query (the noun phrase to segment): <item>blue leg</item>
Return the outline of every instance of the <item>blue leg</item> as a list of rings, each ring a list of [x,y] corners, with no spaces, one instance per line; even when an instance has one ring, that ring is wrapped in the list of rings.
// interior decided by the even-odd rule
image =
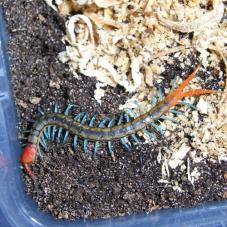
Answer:
[[[99,146],[99,142],[97,141],[96,140],[94,147],[94,152],[93,150],[94,156],[95,158],[98,151]]]
[[[38,107],[38,111],[41,115],[45,115],[45,114],[41,107]]]
[[[89,123],[89,126],[92,127],[94,126],[95,118],[96,120],[96,115],[92,116],[92,117]]]
[[[68,115],[68,114],[70,110],[71,109],[76,106],[72,104],[69,104],[64,112],[64,115]],[[60,143],[60,139],[61,135],[63,129],[61,127],[58,132],[57,141],[58,145]],[[64,140],[66,136],[67,139],[66,135],[65,133]]]
[[[108,124],[108,128],[109,128],[113,127],[115,122],[115,118],[112,118]]]
[[[175,119],[164,116],[161,116],[160,119],[161,119],[173,122],[173,123],[177,123],[177,121]]]
[[[83,143],[83,146],[84,154],[87,154],[88,148],[87,150],[88,140],[86,138]]]
[[[128,115],[134,118],[138,117],[138,114],[131,110],[132,109],[127,109],[126,112]]]
[[[169,112],[170,112],[177,115],[184,115],[184,112],[175,110],[176,109],[170,109]]]
[[[175,76],[174,78],[171,82],[172,89],[170,90],[174,90],[177,86],[177,85],[176,81],[177,83],[176,78]]]
[[[131,148],[129,144],[128,143],[128,139],[126,138],[121,138],[120,140],[122,144],[126,150],[126,151],[131,152]]]
[[[47,145],[45,141],[44,135],[42,132],[40,138],[40,143],[46,151],[48,150]]]
[[[129,142],[127,138],[124,138],[120,139],[121,142],[127,151],[131,151],[129,144]],[[122,112],[120,115],[120,117],[118,121],[117,125],[120,125],[122,123],[124,115]],[[110,143],[111,145],[111,142],[107,142]]]
[[[143,129],[143,133],[149,137],[150,138],[156,139],[157,138],[155,134],[153,133],[152,133],[146,129]]]
[[[48,138],[50,141],[51,137],[51,126],[48,126],[47,129]]]
[[[85,114],[87,113],[82,112],[78,114],[77,115],[74,119],[75,120],[79,121],[79,123],[82,116],[82,120],[81,123],[85,123],[87,115]],[[74,136],[73,145],[74,150],[76,150],[77,145],[78,141],[78,136]]]
[[[156,105],[158,100],[156,96],[152,96],[151,103],[152,107],[154,107]]]
[[[57,139],[57,143],[60,144],[60,140],[61,134],[63,129],[61,127],[58,131]]]
[[[72,104],[69,104],[64,112],[64,115],[68,115],[70,110],[74,107],[76,106]]]
[[[165,129],[159,125],[158,125],[153,122],[150,124],[158,131],[163,135],[165,133]]]
[[[192,104],[190,102],[184,101],[179,101],[178,104],[187,106],[189,108],[193,110],[196,110],[196,107]]]
[[[161,88],[159,88],[159,99],[161,102],[164,98],[164,94]]]
[[[85,112],[81,112],[77,114],[74,118],[75,121],[79,121],[78,120],[80,121],[81,117],[83,117],[85,114]]]
[[[122,113],[120,113],[120,115],[119,119],[117,123],[117,125],[121,125],[123,120],[124,114]]]
[[[85,113],[83,116],[82,121],[81,119],[81,124],[84,124],[86,122],[87,118],[87,114]]]
[[[52,137],[52,141],[54,141],[55,135],[55,134],[57,130],[56,126],[53,126]],[[59,112],[59,109],[57,101],[55,101],[54,107],[54,111],[55,113]]]
[[[74,117],[74,120],[78,121],[79,120],[80,122],[80,118],[84,115],[84,112],[82,112],[78,114]],[[63,139],[63,144],[65,144],[68,138],[69,133],[70,132],[66,131]]]
[[[55,134],[57,130],[57,127],[55,126],[53,126],[52,135],[52,140],[53,142],[55,138]]]
[[[64,137],[63,142],[63,146],[65,144],[68,138],[69,132],[70,131],[66,131]]]
[[[136,144],[142,143],[141,142],[137,136],[135,135],[137,134],[134,134],[131,136]],[[125,113],[126,122],[129,122],[130,120],[128,113]]]
[[[112,143],[111,141],[108,141],[108,148],[109,154],[113,157]]]
[[[47,126],[46,128],[44,128],[43,132],[45,137],[49,140],[49,137],[47,129],[48,130]]]
[[[59,112],[58,102],[56,100],[54,106],[54,111],[55,113]]]
[[[76,150],[77,146],[78,136],[74,136],[73,142],[73,146],[74,152]]]
[[[40,157],[43,158],[43,156],[40,148],[38,144],[37,150]]]
[[[86,138],[84,141],[83,147],[85,155],[87,153],[87,149],[88,141]],[[95,121],[96,115],[94,115],[91,119],[89,123],[89,127],[93,127]]]

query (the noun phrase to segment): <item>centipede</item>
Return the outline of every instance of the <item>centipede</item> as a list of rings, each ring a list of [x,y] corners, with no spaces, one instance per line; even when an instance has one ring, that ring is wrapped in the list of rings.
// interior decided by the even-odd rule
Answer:
[[[77,149],[78,139],[83,139],[83,149],[86,154],[88,150],[88,142],[94,142],[94,157],[97,154],[100,142],[106,142],[109,154],[115,161],[115,156],[113,150],[112,142],[116,140],[120,141],[126,151],[131,152],[131,145],[130,140],[133,140],[137,144],[142,144],[138,134],[138,133],[142,132],[152,137],[156,137],[163,130],[158,126],[157,121],[161,119],[166,119],[164,115],[168,112],[178,113],[172,107],[179,105],[187,105],[186,102],[180,101],[187,97],[194,96],[198,96],[208,94],[212,94],[216,92],[215,90],[203,89],[193,89],[188,91],[184,91],[185,88],[195,76],[201,66],[198,64],[191,74],[176,88],[171,91],[162,99],[156,101],[149,111],[139,116],[134,115],[127,111],[121,113],[110,119],[104,119],[99,121],[97,127],[95,124],[96,115],[92,116],[88,121],[86,112],[80,112],[74,117],[69,116],[69,111],[75,106],[72,104],[68,105],[64,113],[59,113],[58,106],[55,104],[54,112],[46,114],[42,112],[42,116],[33,124],[30,135],[28,137],[27,143],[22,152],[20,159],[20,161],[27,175],[35,181],[36,177],[30,167],[42,149],[46,150],[48,149],[46,140],[54,140],[56,137],[58,144],[63,137],[62,143],[66,145],[69,135],[73,135],[72,144],[73,150]]]

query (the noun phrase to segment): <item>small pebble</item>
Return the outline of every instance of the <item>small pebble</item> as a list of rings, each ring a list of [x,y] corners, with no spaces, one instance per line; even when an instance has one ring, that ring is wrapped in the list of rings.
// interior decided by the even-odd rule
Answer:
[[[41,98],[39,97],[33,97],[29,99],[30,103],[37,105],[38,104],[41,102]]]

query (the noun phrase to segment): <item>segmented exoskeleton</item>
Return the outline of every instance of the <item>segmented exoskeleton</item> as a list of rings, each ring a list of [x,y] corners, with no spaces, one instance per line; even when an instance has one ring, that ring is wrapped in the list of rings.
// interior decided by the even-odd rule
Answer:
[[[88,125],[84,124],[87,120],[87,113],[79,113],[73,118],[68,115],[70,109],[75,105],[69,105],[63,114],[58,113],[58,108],[56,104],[54,113],[44,114],[33,126],[32,131],[28,139],[28,143],[23,152],[21,157],[21,161],[27,173],[34,179],[34,176],[28,165],[34,161],[36,156],[40,149],[40,145],[47,150],[46,138],[54,140],[57,136],[57,142],[60,142],[61,135],[63,130],[65,131],[63,138],[63,144],[66,143],[69,134],[74,135],[73,144],[74,149],[76,149],[78,138],[83,139],[83,147],[85,154],[87,150],[88,141],[95,141],[94,150],[94,156],[97,153],[100,141],[106,141],[108,145],[108,149],[111,156],[115,159],[111,144],[113,140],[120,140],[126,150],[130,152],[131,148],[128,138],[130,137],[135,143],[140,143],[137,133],[141,131],[151,136],[155,136],[154,130],[150,131],[146,127],[151,125],[157,132],[162,132],[162,129],[155,122],[161,118],[165,119],[164,113],[169,112],[171,107],[175,106],[182,99],[186,97],[213,93],[213,90],[199,89],[195,89],[184,93],[183,90],[194,77],[200,66],[197,67],[178,87],[167,95],[163,100],[161,100],[147,112],[138,117],[132,118],[128,112],[122,113],[117,118],[113,118],[110,120],[105,119],[100,122],[98,126],[94,126],[95,116],[91,118]],[[182,101],[180,104],[190,105]],[[172,111],[177,114],[180,112]]]

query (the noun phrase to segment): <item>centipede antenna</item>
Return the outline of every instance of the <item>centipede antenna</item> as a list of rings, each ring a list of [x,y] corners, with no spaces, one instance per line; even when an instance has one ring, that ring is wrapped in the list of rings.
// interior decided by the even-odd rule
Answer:
[[[187,106],[189,108],[193,110],[196,110],[196,107],[192,104],[190,102],[184,101],[179,101],[178,104]]]
[[[69,104],[65,110],[64,113],[64,115],[68,115],[70,110],[77,105],[72,104]]]
[[[157,123],[152,122],[151,125],[152,126],[163,135],[164,135],[165,131],[165,129],[159,125],[155,124]]]
[[[36,108],[38,109],[38,111],[41,115],[45,115],[45,114],[41,107]]]
[[[161,102],[164,98],[164,94],[161,88],[159,88],[159,99]]]
[[[184,115],[184,112],[175,110],[176,109],[170,109],[169,112],[177,115]]]
[[[121,138],[120,141],[124,147],[126,151],[131,152],[131,148],[128,142],[129,142],[127,138]]]
[[[165,120],[175,123],[176,123],[178,122],[174,119],[169,117],[163,116],[162,116],[159,118]]]
[[[63,130],[62,127],[58,130],[57,141],[57,143],[60,144],[60,139],[62,131]]]
[[[137,136],[135,135],[137,134],[132,134],[131,136],[135,143],[137,144],[141,143],[141,142]],[[129,122],[130,120],[128,113],[126,112],[124,115],[126,119],[126,122]]]

